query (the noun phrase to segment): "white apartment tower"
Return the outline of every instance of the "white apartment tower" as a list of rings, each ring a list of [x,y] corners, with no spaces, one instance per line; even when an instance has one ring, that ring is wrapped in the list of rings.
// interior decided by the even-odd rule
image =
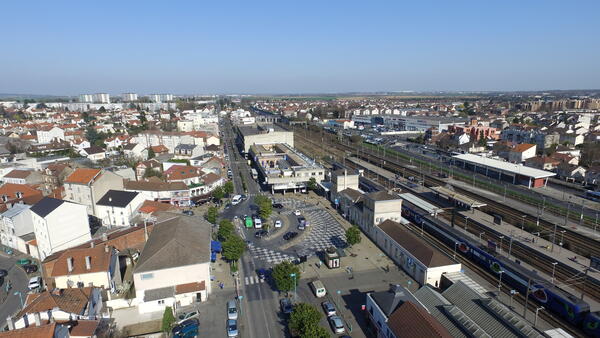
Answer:
[[[123,93],[122,96],[122,101],[126,102],[130,102],[137,101],[138,99],[138,95],[135,93]]]

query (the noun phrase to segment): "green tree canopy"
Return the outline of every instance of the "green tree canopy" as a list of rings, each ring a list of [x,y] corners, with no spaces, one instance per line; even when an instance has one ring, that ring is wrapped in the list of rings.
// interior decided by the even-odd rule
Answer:
[[[232,234],[223,244],[223,257],[229,261],[235,262],[239,260],[242,256],[246,248],[246,244],[244,240],[236,234]]]
[[[233,234],[234,236],[234,226],[232,222],[228,220],[224,219],[219,224],[219,228],[217,234],[217,238],[221,241],[225,241],[229,239]]]
[[[234,186],[232,181],[227,181],[223,186],[223,191],[225,194],[229,196],[230,195],[234,192]]]
[[[218,208],[214,207],[209,207],[206,214],[205,215],[205,219],[209,222],[213,224],[215,224],[217,220],[218,214]]]
[[[311,334],[316,332],[319,322],[322,316],[321,312],[314,306],[310,304],[306,303],[298,303],[294,308],[291,314],[289,324],[290,331],[294,334],[298,335],[301,337],[315,337]]]
[[[219,186],[220,187],[215,188],[212,193],[213,198],[217,199],[218,200],[222,200],[220,199],[224,198],[224,193],[223,188]]]
[[[311,177],[308,182],[307,184],[307,188],[311,190],[316,190],[317,186],[317,183],[315,178],[313,177]]]
[[[361,233],[360,229],[356,226],[353,226],[348,229],[347,229],[345,234],[346,236],[346,240],[349,245],[352,246],[361,242]]]
[[[280,291],[285,292],[293,290],[295,289],[294,280],[296,281],[296,287],[301,276],[299,268],[295,265],[288,261],[284,261],[279,264],[273,267],[272,274],[274,280],[277,288]],[[296,274],[295,280],[290,274]]]
[[[272,202],[268,197],[261,195],[259,195],[255,197],[255,204],[258,206],[259,210],[259,215],[262,219],[266,220],[271,215],[272,211]]]
[[[172,326],[175,322],[175,318],[171,307],[167,306],[164,311],[162,321],[161,329],[162,331],[167,333],[171,330]]]
[[[149,147],[148,150],[148,159],[151,159],[155,157],[156,155],[153,149],[151,148],[153,147]]]

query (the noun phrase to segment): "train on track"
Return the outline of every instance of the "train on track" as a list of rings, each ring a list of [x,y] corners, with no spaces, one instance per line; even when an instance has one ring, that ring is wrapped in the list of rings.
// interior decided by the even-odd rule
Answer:
[[[600,337],[600,311],[590,312],[590,307],[588,303],[569,293],[556,287],[536,273],[527,269],[516,263],[496,254],[494,243],[490,243],[491,248],[484,247],[475,242],[465,238],[464,234],[449,226],[428,214],[423,210],[405,201],[402,205],[403,216],[412,222],[422,227],[422,229],[450,247],[454,247],[457,252],[496,276],[503,285],[509,285],[525,297],[529,286],[529,299],[568,322],[580,328],[587,334],[593,337]]]

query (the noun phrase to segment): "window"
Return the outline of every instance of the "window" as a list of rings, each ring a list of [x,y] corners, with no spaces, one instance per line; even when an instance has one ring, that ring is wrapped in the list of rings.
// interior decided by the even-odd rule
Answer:
[[[141,280],[145,280],[152,279],[153,277],[153,273],[145,273],[147,274],[143,274],[140,276]]]
[[[164,305],[165,303],[165,301],[163,300],[158,300],[158,304],[160,305]]]

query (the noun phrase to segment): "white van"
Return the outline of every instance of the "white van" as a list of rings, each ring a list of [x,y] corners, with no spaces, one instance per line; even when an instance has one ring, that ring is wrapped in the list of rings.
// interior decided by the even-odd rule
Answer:
[[[236,195],[232,197],[231,203],[232,205],[236,205],[240,203],[242,199],[242,196],[240,195]]]
[[[312,282],[311,281],[310,286],[315,296],[319,298],[324,297],[327,293],[325,288],[323,284],[320,280],[316,280]]]

